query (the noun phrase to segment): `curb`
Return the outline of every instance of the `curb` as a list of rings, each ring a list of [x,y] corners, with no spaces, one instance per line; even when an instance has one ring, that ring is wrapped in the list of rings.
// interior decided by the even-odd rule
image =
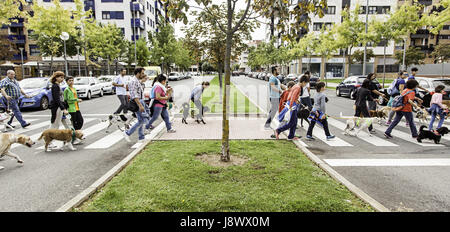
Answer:
[[[96,192],[106,185],[110,180],[124,169],[144,148],[158,135],[159,135],[165,126],[164,120],[150,133],[150,139],[147,140],[134,150],[127,156],[105,174],[96,181],[90,186],[77,195],[55,211],[56,212],[67,212],[79,206],[87,200]],[[172,116],[171,122],[173,122],[173,118]]]
[[[313,153],[307,148],[303,146],[297,141],[292,141],[306,156],[320,168],[330,175],[334,179],[342,184],[353,193],[358,197],[370,205],[379,212],[392,212],[387,208],[380,203],[371,197],[359,188],[353,184],[337,172],[330,166],[323,161]],[[244,93],[239,87],[238,89],[250,100],[249,96]],[[276,120],[272,120],[272,124],[277,124]],[[284,135],[287,136],[287,132],[283,132]],[[267,111],[262,111],[265,112]]]

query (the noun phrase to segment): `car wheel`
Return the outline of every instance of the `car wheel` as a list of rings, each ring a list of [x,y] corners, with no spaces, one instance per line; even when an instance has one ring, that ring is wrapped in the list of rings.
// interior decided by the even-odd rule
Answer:
[[[354,91],[355,90],[351,90],[349,96],[350,99],[353,100],[354,100],[353,96],[352,98]]]
[[[103,97],[103,94],[104,96],[103,90],[101,90],[99,96],[102,97]]]
[[[116,92],[114,88],[111,90],[111,95],[114,95]]]
[[[339,88],[336,88],[336,96],[340,97],[341,96]]]
[[[89,90],[87,94],[87,99],[90,100],[92,98],[91,93]]]
[[[40,108],[41,110],[45,110],[48,109],[49,105],[49,101],[47,97],[42,97],[41,101],[40,102]]]

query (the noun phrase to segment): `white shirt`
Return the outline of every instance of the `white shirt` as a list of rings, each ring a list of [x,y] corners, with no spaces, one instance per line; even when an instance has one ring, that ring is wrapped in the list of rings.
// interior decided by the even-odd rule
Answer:
[[[125,87],[128,83],[127,79],[129,79],[125,76],[118,75],[114,80],[114,84],[115,83],[119,85],[125,84],[124,85]],[[116,95],[126,95],[126,88],[124,87],[120,87],[116,86]]]
[[[308,89],[310,86],[310,85],[308,82],[307,84],[304,88],[303,86],[303,92],[302,96],[299,97],[301,98],[310,97],[310,95],[308,91]]]

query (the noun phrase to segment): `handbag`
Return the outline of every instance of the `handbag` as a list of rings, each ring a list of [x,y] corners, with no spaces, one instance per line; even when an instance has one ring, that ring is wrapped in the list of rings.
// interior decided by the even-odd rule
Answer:
[[[139,111],[139,107],[135,101],[134,100],[130,100],[127,105],[127,109],[132,112],[136,112]]]

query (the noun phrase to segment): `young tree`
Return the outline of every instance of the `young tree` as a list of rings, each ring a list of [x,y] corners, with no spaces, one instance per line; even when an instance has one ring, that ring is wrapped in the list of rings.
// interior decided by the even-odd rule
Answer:
[[[12,58],[14,54],[16,54],[18,50],[15,44],[10,41],[7,37],[1,36],[0,37],[0,61],[7,60],[8,60]]]
[[[358,50],[353,53],[353,60],[357,63],[362,64],[364,61],[364,51],[362,50]],[[371,58],[375,57],[375,55],[372,49],[367,49],[366,56],[366,62],[370,61]]]
[[[297,42],[293,42],[292,48],[290,52],[291,53],[293,57],[306,57],[308,58],[308,62],[307,69],[311,71],[310,63],[311,65],[311,57],[314,53],[317,46],[319,42],[315,33],[308,33],[307,35],[303,37]]]
[[[450,44],[439,44],[439,45],[435,47],[433,52],[431,55],[435,57],[435,60],[439,60],[441,62],[442,66],[441,74],[443,78],[444,76],[444,63],[447,62],[447,64],[450,60]]]
[[[180,40],[176,42],[176,54],[175,63],[176,65],[184,70],[185,70],[189,69],[192,64],[194,64],[195,61],[194,60],[190,55],[190,51],[186,48],[182,40]]]
[[[375,44],[380,44],[378,43],[383,42],[384,51],[383,56],[383,88],[384,88],[386,76],[386,48],[389,42],[394,39],[392,29],[390,25],[391,21],[382,21],[384,22],[374,20],[369,26],[369,35],[371,39]]]
[[[412,47],[411,47],[407,49],[405,55],[404,54],[402,51],[396,51],[394,55],[398,62],[396,63],[400,64],[401,63],[405,65],[405,70],[411,65],[417,65],[422,64],[424,63],[425,55],[423,52],[421,52],[420,48]],[[403,60],[404,58],[405,56],[405,60]]]
[[[149,32],[148,36],[151,49],[150,50],[150,57],[151,63],[158,65],[162,65],[164,70],[168,73],[170,65],[176,62],[177,56],[177,41],[175,37],[174,28],[169,24],[168,24],[164,18],[160,18],[160,23],[159,32]]]
[[[33,30],[33,36],[37,39],[37,43],[40,48],[41,53],[46,56],[51,55],[51,60],[50,71],[53,72],[53,57],[60,56],[63,52],[62,40],[59,38],[62,32],[67,32],[73,40],[77,33],[75,28],[76,24],[71,18],[71,12],[62,7],[59,0],[53,0],[54,6],[46,7],[39,4],[35,4],[31,7],[34,13],[33,17],[29,17],[26,26],[29,30]],[[67,43],[72,45],[73,48],[75,46],[68,41]]]
[[[424,23],[424,25],[428,25],[432,27],[430,31],[434,34],[437,34],[442,30],[443,26],[447,24],[450,20],[450,0],[441,0],[439,4],[435,5],[438,8],[442,8],[442,11],[438,11],[432,12],[429,16],[425,16],[423,17]]]
[[[222,148],[221,160],[226,162],[230,160],[229,131],[229,124],[228,113],[229,109],[230,83],[231,70],[230,63],[232,55],[233,39],[235,35],[240,33],[243,26],[247,21],[252,20],[259,14],[267,18],[273,16],[277,16],[279,20],[277,27],[280,31],[286,32],[283,38],[288,39],[297,37],[297,32],[302,27],[306,27],[308,20],[302,21],[299,19],[306,14],[312,12],[323,15],[322,7],[326,6],[326,0],[320,0],[298,1],[292,4],[288,1],[259,1],[245,0],[245,9],[238,12],[236,8],[238,0],[226,0],[226,10],[225,17],[222,17],[222,14],[212,14],[213,10],[220,8],[210,0],[195,0],[202,12],[208,13],[215,23],[225,35],[226,40],[225,45],[225,93],[223,97]],[[190,7],[186,0],[164,0],[168,5],[168,14],[175,20],[183,20],[186,24],[187,18],[185,13]]]
[[[322,58],[322,64],[325,64],[326,60],[330,59],[332,56],[338,49],[335,42],[335,36],[333,32],[333,30],[323,28],[318,36],[317,40],[318,40],[317,46],[314,47],[314,49],[315,53],[320,55]],[[321,78],[322,80],[325,76],[325,67],[322,67]],[[326,79],[325,80],[327,83]]]
[[[7,25],[8,24],[12,21],[17,21],[17,19],[13,19],[15,18],[20,17],[26,17],[26,16],[25,12],[21,10],[22,7],[27,4],[24,0],[1,0],[0,3],[0,25],[6,24]],[[12,20],[10,21],[10,18],[13,18]]]
[[[151,56],[146,40],[144,38],[140,38],[140,39],[136,41],[137,60],[137,65],[142,67],[147,66],[149,65],[149,61]]]

